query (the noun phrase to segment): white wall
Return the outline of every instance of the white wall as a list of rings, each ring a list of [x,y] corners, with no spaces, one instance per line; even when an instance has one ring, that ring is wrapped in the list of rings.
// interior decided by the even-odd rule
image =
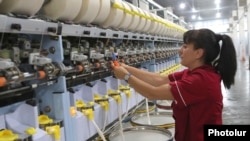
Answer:
[[[226,33],[228,32],[229,24],[229,19],[226,19],[222,20],[216,20],[204,21],[200,21],[192,23],[194,29],[205,28],[211,29],[212,30],[217,33]]]
[[[219,20],[203,21],[199,21],[192,23],[194,29],[205,28],[211,29],[212,30],[216,33],[227,34],[231,36],[231,33],[228,32],[229,24],[230,24],[230,20],[229,19],[225,19],[223,20]],[[247,18],[246,17],[241,20],[244,20],[244,29],[245,33],[244,38],[244,43],[240,43],[239,38],[239,24],[235,27],[237,32],[236,35],[237,36],[232,37],[234,44],[236,48],[237,54],[239,54],[239,46],[242,45],[246,48],[246,52],[249,52],[249,47],[248,49],[249,44],[248,37]]]

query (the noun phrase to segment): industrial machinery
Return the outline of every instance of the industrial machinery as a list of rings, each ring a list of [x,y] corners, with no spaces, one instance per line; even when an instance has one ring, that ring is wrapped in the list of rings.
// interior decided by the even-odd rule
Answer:
[[[5,8],[0,10],[0,117],[0,141],[9,137],[13,140],[44,141],[79,141],[88,140],[98,136],[103,138],[105,132],[118,122],[124,120],[131,110],[146,99],[141,96],[123,80],[119,80],[114,77],[110,65],[110,61],[119,61],[148,71],[166,74],[178,69],[179,65],[178,49],[182,43],[180,36],[185,30],[184,28],[167,20],[132,5],[124,1],[119,0],[103,2],[96,11],[95,17],[87,18],[82,18],[87,13],[91,13],[90,9],[86,11],[80,0],[74,0],[74,3],[70,3],[69,0],[57,1],[48,1],[38,0],[37,5],[29,11],[24,11],[26,4],[12,0],[0,2],[0,7],[5,5]],[[61,13],[50,7],[61,3],[59,10],[65,10],[65,13]],[[64,8],[67,4],[74,8],[74,4],[79,4],[74,11]],[[109,14],[101,12],[105,8],[110,10]],[[92,0],[90,4],[91,8]]]

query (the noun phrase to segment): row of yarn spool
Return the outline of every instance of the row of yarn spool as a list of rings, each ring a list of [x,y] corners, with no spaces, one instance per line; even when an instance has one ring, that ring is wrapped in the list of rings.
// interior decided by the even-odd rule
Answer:
[[[63,21],[72,23],[77,24],[90,24],[99,26],[103,28],[111,28],[119,30],[142,33],[160,36],[163,36],[177,38],[181,38],[183,33],[186,29],[180,26],[160,17],[157,15],[137,7],[125,1],[119,0],[27,0],[23,1],[19,0],[0,0],[0,13],[8,13],[21,14],[29,16],[34,16],[38,13],[49,19],[56,21]]]

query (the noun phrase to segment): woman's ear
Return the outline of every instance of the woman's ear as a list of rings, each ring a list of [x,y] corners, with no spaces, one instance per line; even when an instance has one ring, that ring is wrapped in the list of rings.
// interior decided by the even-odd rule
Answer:
[[[196,58],[199,59],[203,57],[204,53],[204,49],[200,48],[196,49]]]

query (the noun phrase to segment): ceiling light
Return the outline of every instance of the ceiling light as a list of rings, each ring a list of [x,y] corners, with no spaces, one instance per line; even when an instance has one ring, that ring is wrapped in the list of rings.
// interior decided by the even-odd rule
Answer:
[[[183,9],[186,7],[185,3],[182,2],[180,5],[180,8]]]
[[[216,9],[220,9],[220,5],[218,3],[216,6]]]
[[[194,8],[192,8],[192,12],[196,12],[198,11]]]
[[[221,13],[219,12],[216,13],[216,18],[220,18],[221,17]]]
[[[214,4],[215,3],[217,5],[219,5],[221,1],[219,0],[215,0]]]
[[[198,16],[198,20],[202,20],[202,17],[200,16]]]
[[[191,19],[192,17],[192,19],[196,19],[196,15],[192,15]]]

